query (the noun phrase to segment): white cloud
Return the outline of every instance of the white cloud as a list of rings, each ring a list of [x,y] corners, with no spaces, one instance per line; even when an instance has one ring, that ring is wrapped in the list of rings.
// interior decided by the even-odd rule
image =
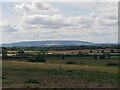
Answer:
[[[0,23],[0,28],[1,28],[3,32],[13,32],[18,31],[16,25],[8,23],[8,21],[5,21]]]
[[[25,13],[32,12],[30,13],[35,12],[41,12],[45,11],[43,12],[52,11],[57,11],[60,9],[56,9],[51,6],[51,5],[46,3],[42,1],[38,2],[34,0],[31,4],[21,3],[23,4],[17,5],[15,6],[15,10],[19,12],[24,12]]]
[[[24,12],[30,12],[32,10],[31,6],[26,4],[27,3],[23,3],[20,5],[16,5],[15,8],[16,11],[21,12],[21,11]]]
[[[53,16],[47,15],[24,15],[22,19],[22,23],[29,25],[33,25],[40,26],[46,28],[61,28],[66,27],[85,28],[91,27],[92,23],[93,25],[94,20],[91,18],[82,16],[72,17],[65,17],[61,15],[51,15]]]
[[[117,20],[118,18],[118,17],[117,13],[104,13],[102,14],[103,18],[114,20]]]
[[[99,21],[100,25],[105,26],[110,26],[108,27],[117,26],[118,20],[105,19],[99,19]]]
[[[61,11],[53,13],[54,12],[44,13],[45,14],[41,13],[38,12],[45,11],[52,11],[56,10],[48,3],[40,2],[35,2],[35,1],[31,3],[23,3],[15,6],[15,9],[21,12],[25,12],[25,15],[20,17],[19,19],[13,20],[13,21],[12,23],[16,23],[15,24],[8,23],[4,23],[4,30],[3,36],[4,42],[13,42],[25,40],[63,40],[79,40],[95,42],[117,42],[118,35],[117,24],[118,20],[117,11],[117,7],[113,8],[110,3],[80,3],[76,4],[70,3],[68,4],[72,6],[68,8],[65,8],[63,4],[63,7],[62,4],[58,5]],[[6,18],[9,18],[9,22],[11,22],[12,20],[8,17]],[[70,10],[70,13],[67,12],[68,9]],[[20,14],[21,15],[22,14],[18,13],[14,15],[16,15]],[[56,5],[52,3],[52,5],[57,6],[57,5]],[[82,13],[77,13],[77,12],[81,12]],[[61,8],[62,6],[63,10]],[[88,13],[83,13],[86,12]],[[8,33],[11,32],[13,33]]]
[[[92,18],[96,18],[97,16],[95,12],[92,12],[89,16]]]
[[[37,2],[34,0],[32,3],[32,7],[35,9],[45,10],[49,10],[54,9],[51,5],[44,2],[43,1]]]

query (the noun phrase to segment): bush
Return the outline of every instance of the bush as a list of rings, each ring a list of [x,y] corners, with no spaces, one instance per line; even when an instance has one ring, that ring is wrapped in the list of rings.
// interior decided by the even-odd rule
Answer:
[[[91,53],[94,51],[90,50],[90,54]]]
[[[94,59],[97,59],[98,57],[98,55],[94,54]]]
[[[27,60],[30,62],[46,62],[46,59],[43,57],[38,56],[34,59]]]
[[[76,64],[76,63],[72,61],[68,61],[68,62],[65,63],[67,64]]]
[[[114,51],[115,50],[111,49],[111,53],[114,53]]]
[[[25,81],[25,83],[40,83],[40,81],[32,79]]]
[[[18,50],[18,54],[21,55],[25,54],[24,53],[24,50]]]
[[[104,52],[103,54],[98,57],[101,59],[106,59],[106,54]]]
[[[65,59],[65,58],[64,54],[61,58],[61,59]]]
[[[65,71],[68,72],[72,73],[74,71],[70,70]]]
[[[79,63],[82,65],[85,65],[85,63],[83,62]]]
[[[117,63],[108,62],[106,65],[107,66],[119,66],[119,64]]]
[[[103,53],[104,53],[104,50],[100,51]]]
[[[2,50],[2,57],[6,58],[7,56],[8,58],[7,54],[7,50]]]
[[[110,59],[111,58],[111,54],[109,53],[107,53],[107,59]]]

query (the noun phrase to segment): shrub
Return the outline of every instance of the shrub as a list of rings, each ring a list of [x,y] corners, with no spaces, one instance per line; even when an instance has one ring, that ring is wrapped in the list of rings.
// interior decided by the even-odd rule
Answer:
[[[94,54],[94,59],[97,59],[98,57],[98,55]]]
[[[2,50],[2,57],[7,57],[7,50]]]
[[[83,52],[79,51],[78,54],[81,54]]]
[[[90,54],[91,53],[94,51],[90,50]]]
[[[110,59],[111,58],[111,54],[109,53],[107,53],[107,59]]]
[[[68,62],[65,63],[67,64],[76,64],[76,63],[72,61],[68,61]]]
[[[62,55],[61,59],[65,59],[65,57],[66,56]]]
[[[25,83],[40,83],[40,81],[34,79],[30,79],[30,80],[25,81]]]
[[[28,60],[30,62],[46,62],[46,59],[44,57],[38,56],[36,58]]]
[[[100,51],[103,53],[104,53],[104,50]]]
[[[68,72],[72,73],[74,71],[70,70],[65,71]]]
[[[113,51],[115,50],[111,49],[111,53],[115,52]]]
[[[25,54],[24,53],[24,50],[18,50],[18,54],[21,55]]]
[[[117,63],[108,62],[106,65],[107,66],[119,66],[119,64]]]
[[[85,65],[85,63],[83,62],[79,63],[82,65]]]
[[[4,76],[0,77],[3,79],[6,79],[6,77]]]
[[[101,59],[105,59],[106,58],[106,54],[104,53],[98,57]]]

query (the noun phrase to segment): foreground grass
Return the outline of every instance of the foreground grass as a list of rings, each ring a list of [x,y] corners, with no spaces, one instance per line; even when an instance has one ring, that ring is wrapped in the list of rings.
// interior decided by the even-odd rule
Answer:
[[[98,66],[95,66],[91,67],[93,66],[83,65],[76,65],[62,64],[56,64],[46,63],[42,63],[28,62],[13,61],[6,60],[8,61],[3,61],[3,70],[4,68],[13,69],[34,69],[32,68],[37,69],[58,69],[59,71],[61,65],[61,69],[64,70],[77,70],[92,71],[90,72],[94,71],[103,72],[113,74],[117,74],[118,72],[118,67],[110,67],[100,66],[102,67]]]
[[[64,87],[68,88],[69,87],[75,87],[73,88],[80,87],[116,87],[117,85],[118,68],[116,67],[94,66],[84,65],[76,65],[60,64],[42,63],[38,63],[14,61],[4,61],[3,59],[3,78],[2,76],[3,82],[3,86],[4,88],[11,87],[21,87],[19,88],[26,87],[39,87],[46,88],[44,87],[51,88],[57,87],[59,88]]]
[[[51,57],[47,58],[47,63],[58,64],[65,64],[70,61],[71,61],[79,65],[82,63],[85,65],[90,66],[95,66],[102,67],[106,66],[106,64],[110,62],[113,63],[118,63],[118,58],[114,59],[110,58],[112,59],[95,59],[92,57],[65,57],[65,59],[61,59],[60,57]]]

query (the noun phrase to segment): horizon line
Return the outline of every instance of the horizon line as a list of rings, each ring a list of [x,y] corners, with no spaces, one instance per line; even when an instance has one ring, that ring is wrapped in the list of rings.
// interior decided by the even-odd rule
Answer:
[[[94,42],[81,40],[27,40],[29,41],[26,40],[24,41],[17,41],[13,42],[3,43],[2,42],[0,43],[1,45],[4,44],[8,44],[17,43],[24,42],[28,42],[41,41],[76,41],[87,42],[99,44],[104,44],[104,43],[108,44],[106,43],[115,44],[119,44],[119,42]]]

